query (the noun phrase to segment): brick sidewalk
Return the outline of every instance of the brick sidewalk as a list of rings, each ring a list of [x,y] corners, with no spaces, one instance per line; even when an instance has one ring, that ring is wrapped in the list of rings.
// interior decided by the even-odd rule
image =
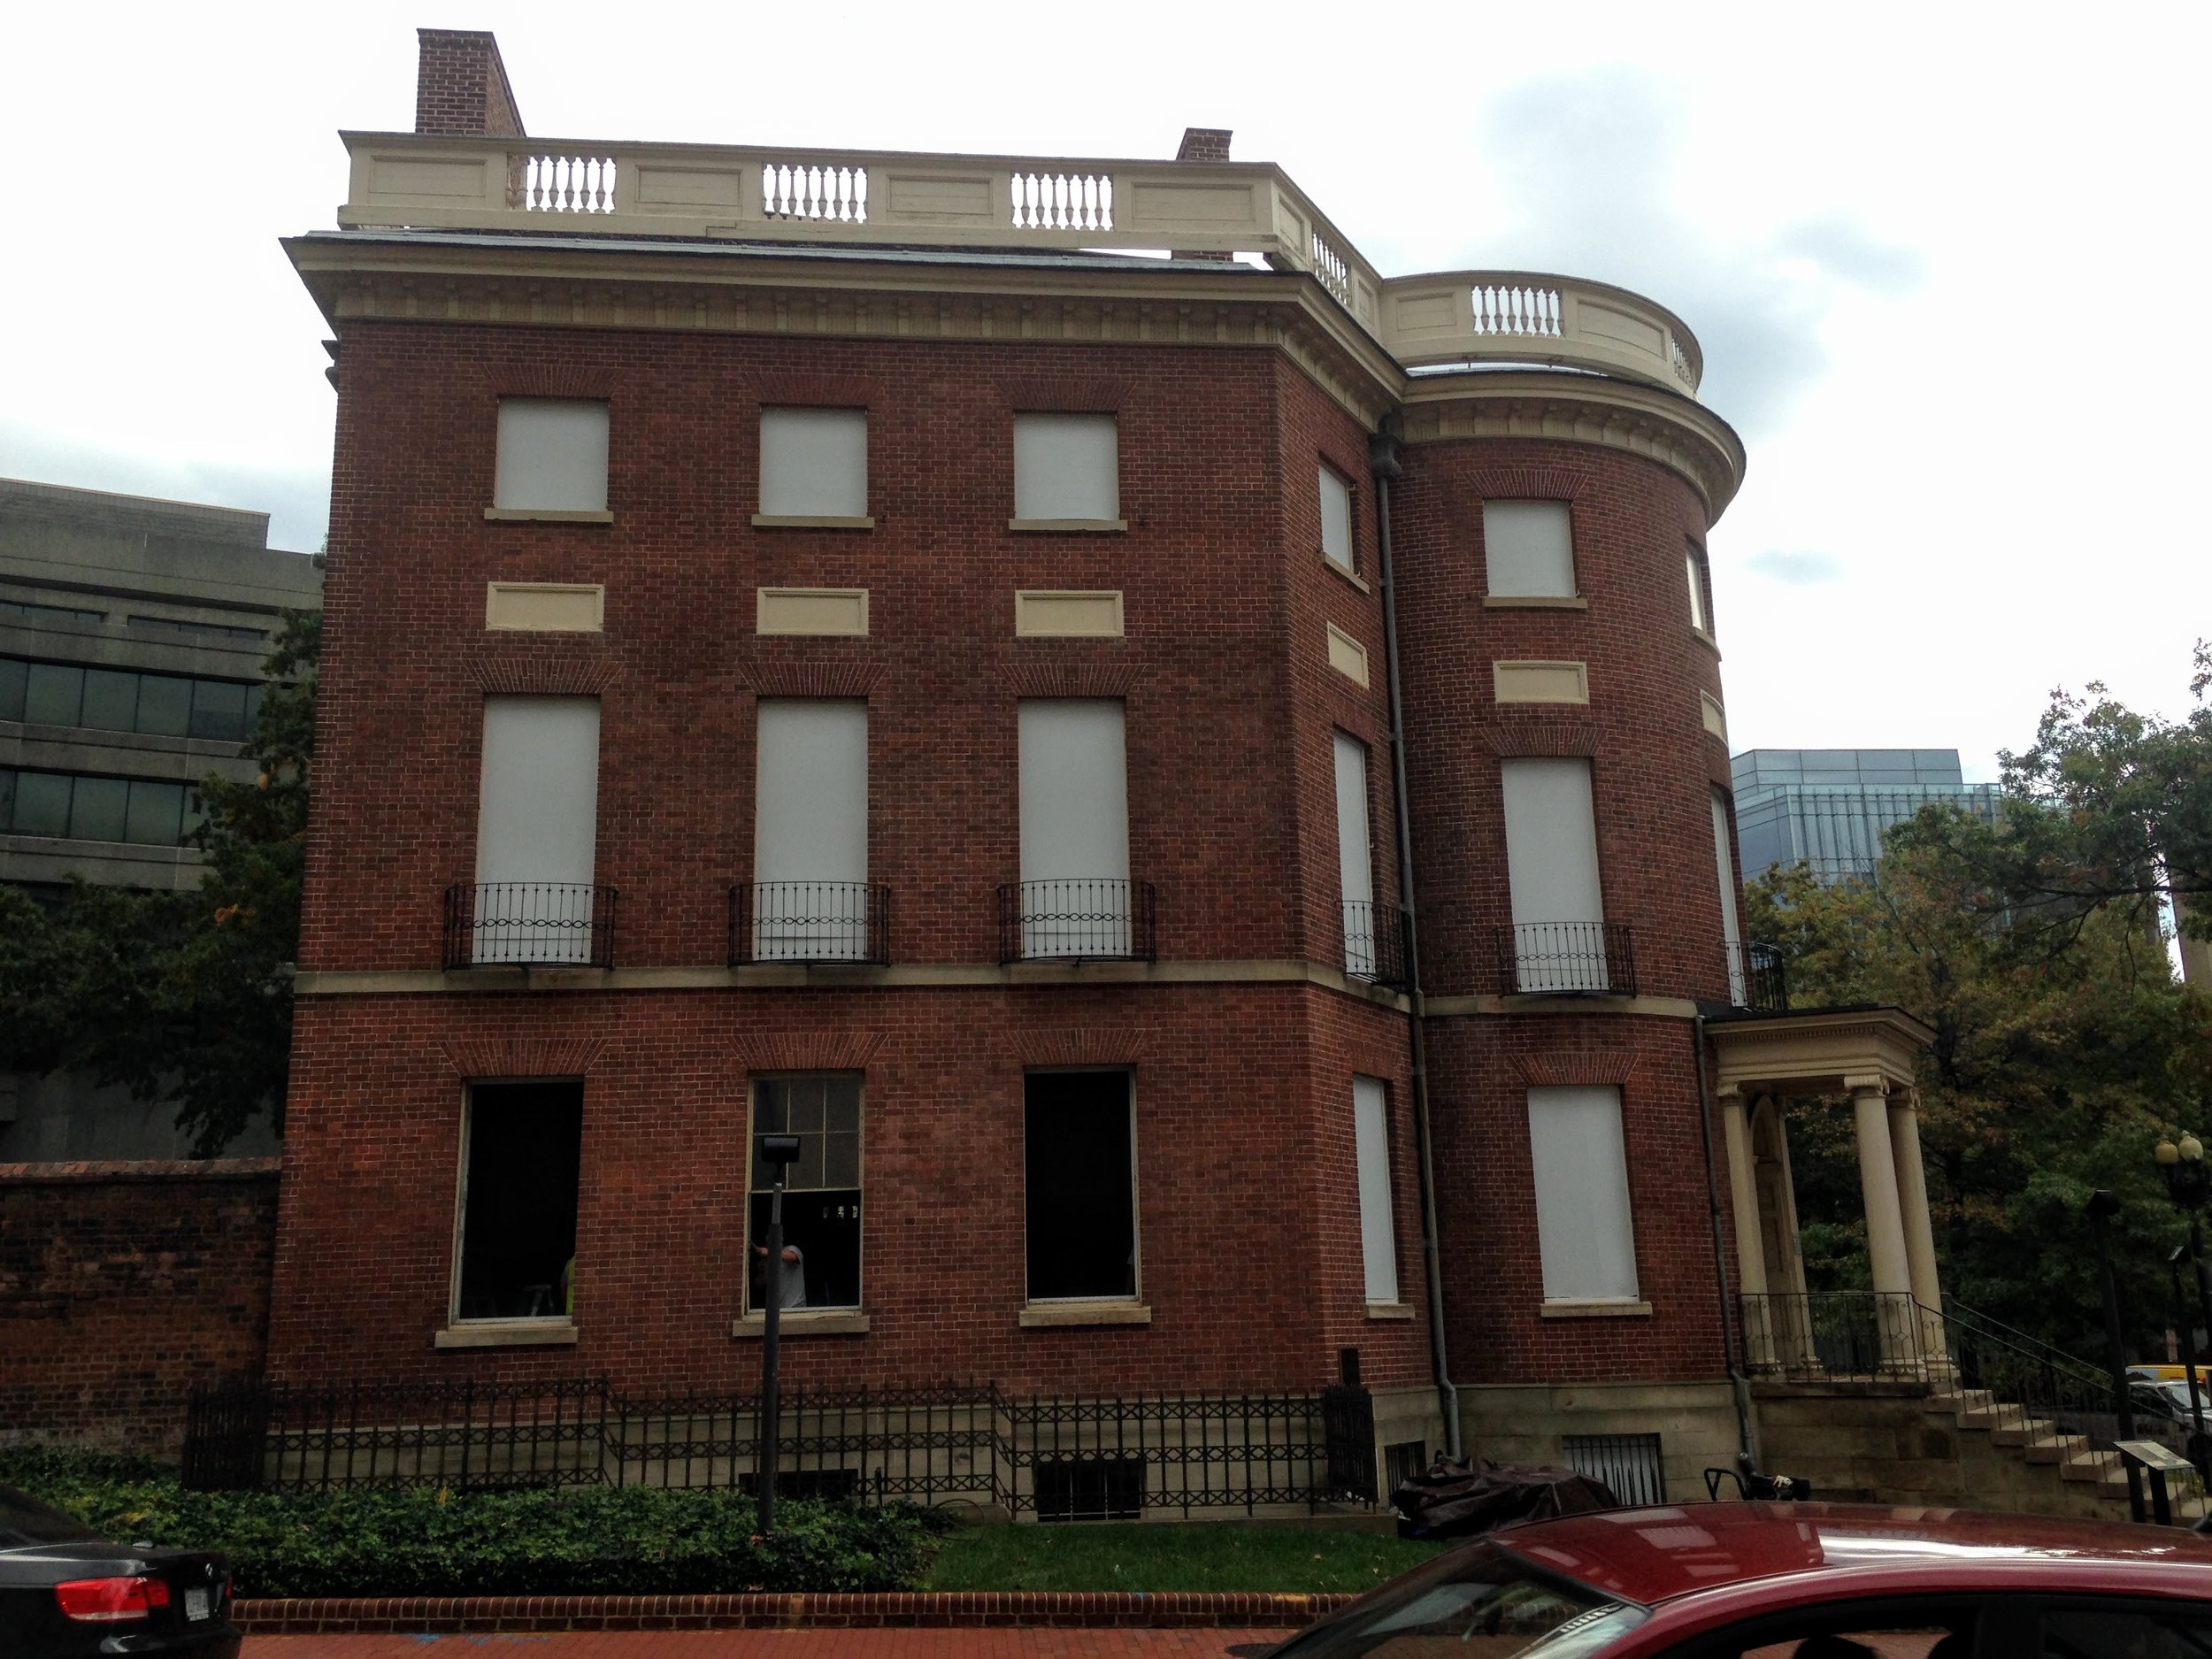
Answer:
[[[1184,1630],[873,1628],[800,1631],[623,1632],[249,1636],[241,1659],[1251,1659],[1291,1633],[1283,1630],[1187,1629]]]

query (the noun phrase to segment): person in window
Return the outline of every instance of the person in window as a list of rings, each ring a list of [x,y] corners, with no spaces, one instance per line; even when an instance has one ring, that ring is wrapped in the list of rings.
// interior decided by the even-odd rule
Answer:
[[[803,1253],[797,1246],[787,1242],[782,1250],[781,1295],[779,1306],[783,1310],[804,1309],[807,1305]],[[767,1250],[765,1246],[756,1244],[752,1252],[757,1259],[759,1293],[764,1304],[765,1297]]]

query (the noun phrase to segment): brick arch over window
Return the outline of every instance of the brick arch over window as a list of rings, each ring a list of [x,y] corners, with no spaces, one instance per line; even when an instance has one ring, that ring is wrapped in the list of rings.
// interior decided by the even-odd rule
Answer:
[[[754,1033],[736,1038],[733,1047],[739,1063],[747,1072],[810,1072],[864,1071],[886,1040],[881,1032],[843,1032],[833,1033]]]
[[[883,684],[885,672],[880,664],[864,662],[755,662],[738,664],[735,678],[738,688],[763,698],[867,698]]]
[[[1516,1062],[1525,1081],[1530,1087],[1603,1086],[1624,1087],[1641,1082],[1647,1057],[1633,1051],[1592,1049],[1586,1050],[1520,1055]]]
[[[1075,376],[1050,376],[1005,382],[1001,385],[1010,413],[1079,413],[1118,414],[1129,398],[1130,388],[1127,381]]]
[[[1018,664],[1001,670],[997,677],[1000,688],[1018,698],[1125,698],[1141,687],[1148,676],[1136,667],[1109,663],[1094,664],[1054,663]]]
[[[1598,725],[1594,719],[1550,718],[1517,718],[1504,710],[1493,714],[1494,723],[1480,728],[1479,736],[1492,752],[1502,758],[1525,757],[1594,758],[1598,750]]]
[[[1512,500],[1517,499],[1573,501],[1588,488],[1592,479],[1588,473],[1563,466],[1524,464],[1482,464],[1466,469],[1461,475],[1463,482],[1482,500]]]
[[[527,1078],[569,1078],[587,1076],[607,1047],[605,1039],[594,1036],[488,1038],[457,1039],[440,1045],[449,1064],[461,1077],[475,1079]]]
[[[602,649],[578,649],[551,642],[534,642],[482,648],[470,654],[462,666],[465,679],[488,695],[598,695],[623,678],[623,665]]]
[[[869,408],[882,405],[887,400],[882,382],[875,377],[818,372],[783,372],[763,376],[756,386],[758,403],[764,407],[792,406],[802,407]]]
[[[1123,1067],[1139,1064],[1145,1056],[1143,1041],[1125,1032],[1078,1028],[1024,1032],[1018,1040],[1017,1060],[1024,1067]]]
[[[518,364],[502,368],[491,384],[495,396],[576,399],[612,403],[613,399],[611,378],[603,371],[560,365]]]

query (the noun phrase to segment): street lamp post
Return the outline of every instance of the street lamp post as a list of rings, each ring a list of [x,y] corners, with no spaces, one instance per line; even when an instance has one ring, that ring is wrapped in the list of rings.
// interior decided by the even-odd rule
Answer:
[[[2116,1418],[2116,1439],[2124,1441],[2134,1440],[2136,1431],[2125,1363],[2123,1317],[2108,1248],[2108,1222],[2122,1207],[2115,1193],[2101,1189],[2092,1193],[2086,1209],[2097,1255],[2105,1325],[2108,1368],[2113,1391]],[[2125,1464],[2131,1516],[2139,1522],[2145,1517],[2140,1472],[2131,1461]]]
[[[2212,1333],[2212,1290],[2203,1254],[2200,1217],[2207,1202],[2212,1199],[2212,1168],[2207,1167],[2202,1143],[2193,1134],[2184,1133],[2177,1141],[2161,1140],[2154,1152],[2172,1202],[2187,1217],[2188,1240],[2170,1257],[2177,1319],[2180,1323],[2193,1428],[2191,1441],[2191,1460],[2212,1479],[2212,1445],[2206,1437],[2195,1360],[2194,1321],[2181,1292],[2178,1265],[2185,1254],[2193,1270],[2202,1328]]]
[[[783,1249],[782,1204],[789,1166],[801,1153],[798,1135],[770,1134],[759,1137],[759,1156],[774,1167],[765,1247],[763,1350],[763,1379],[760,1408],[760,1443],[757,1466],[758,1530],[764,1538],[772,1533],[780,1456],[780,1317],[782,1300]]]

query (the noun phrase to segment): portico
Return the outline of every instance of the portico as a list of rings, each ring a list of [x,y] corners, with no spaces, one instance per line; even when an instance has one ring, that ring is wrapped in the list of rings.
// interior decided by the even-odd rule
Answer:
[[[1924,1310],[1939,1310],[1941,1298],[1920,1147],[1915,1061],[1935,1034],[1921,1022],[1892,1007],[1715,1018],[1708,1027],[1715,1049],[1748,1366],[1755,1372],[1808,1374],[1822,1369],[1813,1341],[1783,1106],[1789,1098],[1847,1096],[1852,1102],[1880,1363],[1884,1371],[1917,1375],[1942,1351],[1939,1331]]]

